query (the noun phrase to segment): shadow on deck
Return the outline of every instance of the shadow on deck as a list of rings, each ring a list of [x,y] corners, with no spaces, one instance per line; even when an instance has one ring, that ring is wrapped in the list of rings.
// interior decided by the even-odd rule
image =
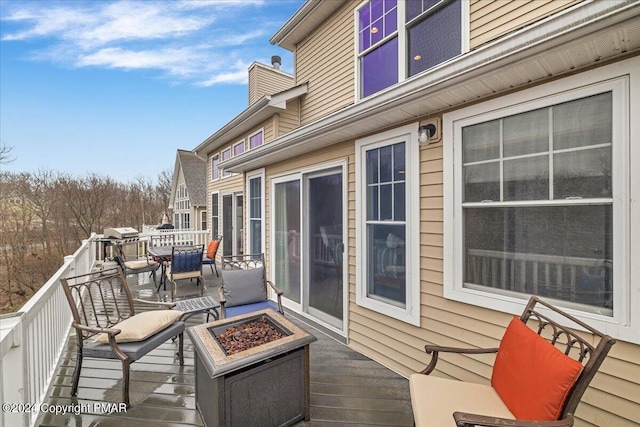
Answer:
[[[175,356],[177,344],[169,341],[131,365],[130,393],[132,406],[128,410],[119,412],[117,405],[109,404],[120,402],[122,373],[120,362],[86,358],[83,363],[77,399],[70,396],[71,379],[75,363],[75,335],[72,331],[45,401],[50,408],[48,413],[41,412],[37,426],[202,426],[203,422],[195,406],[194,365],[192,344],[185,333],[185,365],[180,367]],[[319,338],[310,347],[311,421],[299,423],[295,426],[413,426],[408,380],[353,350],[287,312],[288,318]],[[128,280],[134,298],[151,300],[168,299],[169,291],[156,293],[152,283],[139,285],[135,275]],[[177,298],[199,296],[199,289],[185,280],[180,284]],[[206,268],[207,293],[216,296],[220,280]],[[206,315],[197,315],[188,320],[188,327],[204,322]],[[55,414],[53,405],[59,406],[78,413]]]

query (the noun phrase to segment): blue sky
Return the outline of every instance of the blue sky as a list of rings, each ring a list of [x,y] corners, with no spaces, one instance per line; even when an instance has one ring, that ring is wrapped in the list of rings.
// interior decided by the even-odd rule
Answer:
[[[269,65],[271,55],[281,55],[283,71],[293,72],[292,53],[268,43],[268,39],[301,7],[303,0],[219,0],[107,1],[3,0],[0,5],[0,139],[12,148],[13,163],[0,166],[4,170],[16,172],[50,169],[81,176],[95,172],[126,183],[141,177],[155,179],[162,170],[173,170],[177,148],[191,150],[248,106],[247,69],[255,60]]]

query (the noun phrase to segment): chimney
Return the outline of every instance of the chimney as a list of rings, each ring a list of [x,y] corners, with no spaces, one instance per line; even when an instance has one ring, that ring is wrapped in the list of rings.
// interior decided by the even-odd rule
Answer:
[[[271,62],[274,69],[279,70],[281,65],[281,57],[276,55],[273,55],[271,58]]]

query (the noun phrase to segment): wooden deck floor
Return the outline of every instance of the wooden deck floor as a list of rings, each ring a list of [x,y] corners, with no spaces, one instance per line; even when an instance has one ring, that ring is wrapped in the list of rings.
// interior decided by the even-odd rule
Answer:
[[[132,407],[122,412],[105,404],[121,401],[121,371],[120,362],[86,358],[84,360],[77,399],[70,396],[71,378],[75,364],[75,334],[72,332],[45,402],[49,405],[58,405],[80,411],[76,414],[41,413],[37,426],[126,426],[137,427],[164,426],[202,426],[203,422],[195,406],[193,348],[185,333],[185,366],[180,366],[175,359],[177,344],[168,342],[131,365],[130,391]],[[296,426],[411,426],[413,421],[407,380],[291,315],[287,314],[288,318],[319,338],[310,347],[311,422],[299,422]],[[159,298],[151,285],[138,285],[135,280],[130,280],[130,287],[135,297],[146,299]],[[216,295],[215,288],[220,282],[214,275],[206,275],[208,293]],[[187,282],[178,295],[197,296],[197,291]],[[204,315],[197,315],[188,320],[190,325],[205,322]]]

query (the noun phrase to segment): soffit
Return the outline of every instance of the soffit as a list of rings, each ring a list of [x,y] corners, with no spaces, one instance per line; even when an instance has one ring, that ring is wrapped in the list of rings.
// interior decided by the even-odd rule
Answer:
[[[313,151],[326,146],[374,133],[381,130],[471,104],[501,94],[559,77],[640,52],[640,2],[596,2],[573,8],[557,17],[518,31],[396,85],[373,96],[293,131],[265,145],[222,163],[220,167],[233,172],[247,171]]]

